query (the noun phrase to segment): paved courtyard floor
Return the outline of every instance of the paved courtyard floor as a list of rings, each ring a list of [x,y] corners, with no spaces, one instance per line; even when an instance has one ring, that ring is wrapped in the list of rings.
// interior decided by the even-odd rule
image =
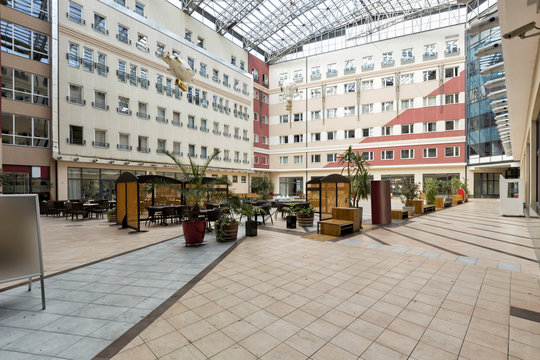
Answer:
[[[340,238],[319,238],[313,235],[314,228],[299,228],[289,232],[280,218],[259,227],[259,236],[247,239],[238,244],[219,244],[210,238],[207,246],[186,249],[178,238],[46,279],[48,309],[41,311],[38,291],[27,292],[23,286],[0,293],[0,359],[89,359],[97,355],[96,359],[342,359],[540,359],[540,273],[535,251],[538,246],[529,236],[526,219],[499,217],[496,200],[479,200],[383,227],[365,226],[362,233]],[[365,218],[369,219],[369,209],[364,208]]]

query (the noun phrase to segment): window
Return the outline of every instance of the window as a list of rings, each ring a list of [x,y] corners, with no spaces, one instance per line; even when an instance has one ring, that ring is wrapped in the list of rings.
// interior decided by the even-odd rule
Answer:
[[[108,105],[106,105],[106,93],[101,91],[97,91],[96,89],[95,94],[95,100],[93,104],[94,107],[100,109],[104,110],[108,110]]]
[[[241,183],[246,183],[247,182],[247,178],[244,174],[242,177],[241,175]]]
[[[372,161],[374,158],[373,153],[372,151],[368,151],[366,152],[362,152],[361,155],[363,160],[368,161]]]
[[[425,107],[432,106],[436,106],[436,96],[432,96],[428,97],[424,97],[423,100],[423,106]]]
[[[265,156],[261,159],[263,159],[262,164],[264,165],[268,165],[268,157]]]
[[[319,132],[317,133],[312,133],[311,136],[311,140],[312,142],[321,141],[321,133]]]
[[[457,93],[455,94],[449,94],[445,95],[445,104],[454,104],[459,102],[459,94]]]
[[[436,130],[436,122],[426,122],[428,123],[423,123],[423,128],[424,132],[435,132]]]
[[[284,165],[288,164],[288,156],[281,156],[280,155],[279,160],[280,165]]]
[[[401,109],[409,109],[414,108],[414,99],[405,99],[401,100]]]
[[[68,65],[74,67],[79,67],[80,63],[78,49],[79,51],[79,47],[78,44],[75,44],[70,42],[68,46],[69,50],[69,53],[67,54],[68,58]]]
[[[381,106],[381,111],[392,111],[393,109],[393,101],[388,101],[390,102],[385,102],[381,103],[382,107]]]
[[[338,154],[334,153],[330,154],[327,154],[327,162],[334,162],[338,161]]]
[[[374,109],[374,104],[372,103],[370,104],[363,104],[362,107],[362,114],[364,114],[373,113]]]
[[[254,134],[254,141],[255,143],[259,143],[259,134]]]
[[[108,34],[108,32],[106,29],[106,18],[103,16],[94,13],[94,22],[92,26],[94,30],[103,34]]]
[[[302,164],[303,162],[303,155],[294,155],[293,158],[293,163],[296,164]]]
[[[424,58],[428,58],[435,57],[437,54],[435,50],[436,50],[436,45],[434,44],[427,44],[429,45],[424,45]]]
[[[393,65],[394,63],[393,56],[393,52],[385,52],[387,53],[383,53],[382,64],[383,65]]]
[[[362,58],[362,69],[364,70],[368,70],[373,69],[374,65],[373,64],[373,57],[371,56],[367,56]]]
[[[166,118],[166,109],[162,107],[157,107],[157,114],[156,118],[157,122],[163,123],[167,123],[168,121]]]
[[[460,147],[458,146],[454,146],[452,147],[445,147],[445,157],[459,157],[460,153]]]
[[[362,137],[369,137],[373,136],[373,128],[363,128],[362,131]]]
[[[355,106],[351,106],[349,107],[345,107],[344,110],[344,116],[351,116],[355,115]]]
[[[128,44],[130,44],[128,29],[128,28],[124,26],[119,24],[118,26],[118,30],[117,39],[122,42]]]
[[[181,147],[181,142],[175,142],[177,141],[173,142],[173,152],[172,150],[173,155],[178,156],[182,156]]]
[[[82,6],[77,4],[70,1],[69,2],[69,10],[67,16],[68,19],[79,24],[83,24],[85,23],[83,19],[82,18]]]
[[[125,1],[126,0],[113,0],[120,5],[125,7],[126,6]]]
[[[191,144],[189,144],[188,147],[188,156],[191,157],[196,157],[195,150],[195,145]]]
[[[264,94],[263,93],[262,98],[263,103],[268,104],[269,100],[268,95]]]
[[[413,82],[414,75],[413,73],[410,73],[406,74],[401,74],[400,77],[400,84],[403,85],[408,84],[412,84]]]
[[[137,13],[139,15],[144,17],[144,13],[145,5],[141,3],[136,1],[135,4],[135,13]]]
[[[293,116],[294,123],[295,122],[303,121],[303,113],[295,113]]]
[[[208,154],[207,153],[207,147],[205,146],[201,146],[201,152],[200,156],[202,159],[206,159]]]
[[[448,131],[457,130],[458,128],[458,120],[448,120],[446,121],[445,122],[445,130]]]
[[[107,66],[106,65],[106,55],[101,53],[98,53],[97,61],[97,65],[96,66],[98,75],[103,76],[107,76],[107,74],[109,70]]]
[[[267,124],[269,123],[268,118],[268,116],[266,115],[262,115],[261,118],[263,124]]]
[[[129,80],[130,85],[137,86],[138,82],[137,71],[137,66],[133,65],[130,65],[130,69]]]
[[[193,58],[189,57],[188,57],[187,61],[190,68],[194,73],[195,71],[195,60]],[[228,84],[228,76],[227,78],[227,86]],[[224,82],[225,84],[225,79]]]
[[[268,145],[268,138],[267,136],[263,136],[262,139],[263,141],[261,142],[265,145]]]
[[[414,59],[412,48],[402,49],[402,61],[409,61]]]
[[[82,105],[86,104],[85,103],[83,99],[83,89],[81,86],[70,84],[69,87],[69,94],[68,101],[73,104]]]
[[[393,135],[393,126],[384,126],[386,127],[382,127],[382,136],[386,136]]]
[[[43,105],[49,106],[49,92],[48,85],[49,79],[41,76],[6,67],[2,67],[1,70],[1,97],[13,100]]]
[[[426,81],[435,80],[436,78],[436,70],[429,70],[427,71],[423,71],[423,80]]]
[[[288,136],[286,135],[284,136],[279,136],[279,143],[282,144],[287,144],[288,142]]]
[[[354,60],[350,59],[352,60],[346,60],[345,62],[345,66],[344,71],[347,72],[354,72],[356,68],[355,69],[355,64]]]
[[[406,125],[401,125],[401,134],[410,134],[414,133],[414,125],[412,124],[408,124]]]
[[[95,132],[93,146],[96,147],[102,148],[106,148],[110,145],[106,142],[106,131],[104,130],[95,129]]]
[[[137,40],[136,47],[140,50],[145,52],[149,52],[149,49],[147,45],[148,44],[147,41],[148,40],[146,35],[142,34],[139,33],[137,36]]]
[[[337,75],[337,65],[336,63],[332,63],[327,65],[327,76],[333,76]]]
[[[158,94],[163,94],[164,90],[163,81],[164,80],[163,76],[158,74],[156,80],[156,89]],[[190,100],[189,96],[188,99],[189,100]]]
[[[331,131],[327,132],[327,140],[335,140],[336,138],[336,131]]]
[[[387,87],[394,86],[394,77],[392,76],[388,77],[383,77],[382,80],[382,85],[383,87]]]
[[[311,157],[311,162],[314,163],[320,163],[321,161],[321,155],[319,154],[312,154]]]
[[[166,149],[166,140],[164,139],[158,139],[157,142],[157,153],[163,153]]]
[[[414,157],[414,149],[402,149],[401,152],[401,159],[413,159]]]
[[[35,118],[27,116],[2,113],[1,123],[2,143],[4,144],[39,147],[49,147],[49,121],[44,119]]]
[[[279,118],[279,122],[282,123],[288,123],[289,119],[288,120],[288,115],[280,115]]]
[[[189,41],[190,43],[192,40],[192,32],[190,30],[186,29],[185,30],[185,37],[184,35],[185,40]]]
[[[229,159],[230,161],[230,150],[224,150],[224,160],[228,161]]]
[[[199,72],[201,76],[206,77],[208,77],[207,70],[207,65],[203,63],[201,63],[200,66]]]
[[[94,53],[92,49],[84,48],[83,68],[83,70],[90,72],[94,72],[93,53]]]
[[[118,81],[125,82],[126,82],[127,77],[126,70],[126,62],[119,60],[118,63],[118,68],[117,73]]]
[[[423,158],[436,158],[437,156],[437,149],[435,148],[424,148],[423,151]]]
[[[297,135],[293,135],[293,142],[295,143],[299,143],[303,142],[303,134],[299,134]]]
[[[333,86],[327,86],[326,89],[326,96],[338,95],[337,94],[337,85]]]
[[[364,90],[368,90],[373,89],[373,80],[366,80],[361,82],[361,89]]]
[[[76,126],[70,125],[69,139],[68,139],[70,144],[83,145],[85,144],[83,137],[83,127],[81,126]]]
[[[236,66],[236,62],[237,58],[233,55],[231,57],[231,64]]]
[[[337,115],[337,109],[335,108],[333,109],[327,109],[326,113],[326,117],[329,118],[335,118]]]
[[[394,151],[392,150],[384,150],[382,151],[381,152],[381,160],[393,160],[394,158]]]
[[[22,12],[45,21],[49,21],[48,14],[48,1],[38,0],[8,0],[7,2],[3,0],[3,4],[6,4],[7,6]]]
[[[129,109],[129,98],[122,97],[118,97],[118,107],[117,111],[122,114],[130,114],[131,112]]]
[[[448,68],[445,68],[445,78],[450,78],[459,76],[459,67],[452,67]]]
[[[165,45],[161,43],[157,42],[156,51],[155,50],[155,55],[159,58],[163,57],[163,56],[165,52]]]
[[[321,112],[320,110],[318,111],[311,111],[311,120],[317,120],[321,118]]]
[[[190,116],[189,114],[188,119],[187,127],[191,129],[196,129],[195,122],[195,117],[191,115]]]
[[[268,76],[267,74],[263,74],[263,83],[264,85],[268,85]],[[264,157],[263,160],[263,164],[264,162],[264,160],[268,158]]]
[[[312,88],[314,89],[310,89],[310,97],[313,98],[320,98],[322,93],[321,88]]]
[[[346,93],[355,92],[356,90],[356,83],[352,82],[354,83],[348,83],[344,85],[344,92]]]
[[[445,53],[448,54],[455,54],[459,53],[458,42],[458,40],[448,40],[450,41],[446,41],[445,48]]]
[[[4,20],[0,20],[1,26],[1,50],[15,55],[41,62],[47,64],[49,63],[49,40],[48,36],[42,34],[31,30],[22,26],[8,22]]]
[[[303,77],[302,70],[295,70],[293,74],[293,80],[296,82],[301,82],[303,81]]]
[[[321,76],[320,66],[316,66],[311,68],[311,79],[319,79]]]
[[[355,130],[353,129],[349,129],[351,130],[344,130],[344,138],[346,139],[355,138]]]
[[[148,119],[149,118],[148,111],[148,104],[143,102],[138,102],[138,109],[137,116],[144,119]]]

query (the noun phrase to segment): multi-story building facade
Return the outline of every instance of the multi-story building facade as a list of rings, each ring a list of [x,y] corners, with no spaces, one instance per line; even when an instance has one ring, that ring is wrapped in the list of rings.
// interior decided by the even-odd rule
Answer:
[[[0,3],[1,41],[1,114],[2,144],[0,144],[0,167],[6,175],[8,184],[2,188],[4,193],[39,193],[45,198],[54,178],[51,170],[55,168],[51,158],[50,140],[51,136],[51,108],[50,103],[51,95],[49,85],[51,77],[51,63],[53,54],[51,50],[51,14],[47,1],[37,1],[7,0]]]
[[[269,66],[258,58],[250,54],[249,57],[249,68],[253,78],[253,130],[254,134],[253,145],[253,169],[260,171],[267,171],[269,167],[269,93],[268,89],[269,83]]]
[[[293,195],[302,190],[311,176],[321,176],[340,171],[337,158],[351,145],[353,149],[364,154],[374,179],[405,180],[420,183],[427,178],[465,177],[465,154],[464,69],[465,59],[463,51],[464,25],[448,27],[280,63],[270,66],[270,166],[277,193],[284,195]],[[299,88],[294,98],[291,111],[287,111],[279,88],[282,80],[293,77]]]
[[[89,2],[58,0],[58,96],[53,107],[58,110],[53,117],[53,156],[57,161],[58,183],[58,199],[99,198],[114,197],[114,181],[122,171],[131,171],[137,174],[157,174],[179,177],[179,170],[162,151],[169,150],[185,163],[190,158],[201,164],[218,149],[221,153],[212,162],[207,176],[227,176],[235,192],[247,192],[253,157],[252,142],[253,137],[252,114],[252,77],[247,71],[247,53],[206,26],[190,17],[171,3],[164,1],[145,3],[133,0],[101,0]],[[185,93],[175,86],[173,77],[160,57],[167,52],[182,58],[196,74]]]

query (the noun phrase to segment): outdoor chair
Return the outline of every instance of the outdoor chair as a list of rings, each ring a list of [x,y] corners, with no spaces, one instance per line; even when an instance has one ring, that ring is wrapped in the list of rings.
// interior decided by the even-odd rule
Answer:
[[[222,211],[218,208],[217,208],[207,213],[206,217],[207,223],[207,231],[213,231],[213,229],[211,225],[211,222],[214,222],[218,220],[220,216],[221,212]]]
[[[61,214],[60,213],[60,211],[56,208],[55,203],[53,200],[48,200],[47,203],[47,210],[46,215],[52,214],[53,216]]]
[[[289,204],[285,203],[279,203],[278,202],[277,207],[275,214],[276,220],[279,212],[281,214],[281,218],[284,219],[286,215],[287,215],[290,213],[290,209]]]
[[[172,207],[170,207],[164,207],[162,211],[163,217],[162,221],[165,223],[167,222],[167,219],[171,219],[171,224],[176,217],[176,211],[175,207],[170,206]]]
[[[72,208],[73,204],[71,201],[67,201],[65,205],[65,209],[64,214],[66,221],[68,217],[72,212]]]
[[[188,206],[181,206],[179,209],[179,218],[180,222],[190,217],[192,212],[191,208]]]
[[[65,214],[66,208],[66,201],[56,201],[54,205],[55,205],[55,209],[59,212],[58,213],[59,216],[63,216]]]
[[[81,215],[83,219],[88,216],[88,212],[87,211],[84,207],[83,203],[74,203],[72,204],[71,217],[73,222],[74,215],[78,221],[78,216]]]
[[[156,210],[151,208],[147,208],[148,216],[145,222],[145,226],[146,225],[154,223],[157,223],[158,218],[156,216]]]
[[[106,213],[108,210],[108,200],[100,200],[99,202],[99,206],[90,208],[89,211],[92,214],[96,214],[96,219],[99,215],[102,219],[105,212]]]
[[[271,212],[272,207],[270,203],[266,203],[261,206],[261,208],[263,211],[262,215],[263,221],[263,225],[265,225],[265,215],[269,215],[269,217],[273,225],[273,220]]]

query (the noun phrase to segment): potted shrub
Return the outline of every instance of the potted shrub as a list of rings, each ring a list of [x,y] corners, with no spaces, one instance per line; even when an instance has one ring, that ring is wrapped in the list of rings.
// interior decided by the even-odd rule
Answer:
[[[431,179],[426,179],[424,183],[424,188],[425,200],[427,205],[433,205],[435,204],[435,200],[437,193],[437,184],[435,180],[430,178]]]
[[[216,239],[218,242],[235,241],[237,238],[239,222],[234,218],[234,213],[237,212],[240,207],[240,201],[237,196],[231,195],[227,200],[226,205],[227,209],[220,214],[220,218],[215,222],[215,229]]]
[[[108,222],[116,222],[116,217],[117,211],[116,207],[112,207],[114,208],[109,209],[107,213],[107,218]]]
[[[243,203],[240,212],[241,215],[246,216],[247,219],[245,223],[246,231],[246,236],[257,236],[257,221],[254,219],[256,215],[260,214],[264,215],[266,213],[263,209],[259,208],[247,203]]]
[[[192,206],[191,211],[187,220],[182,222],[182,228],[186,245],[193,245],[203,243],[206,225],[206,220],[199,218],[201,207],[206,199],[208,190],[206,184],[203,183],[206,171],[210,163],[219,153],[219,151],[212,154],[203,165],[197,165],[189,156],[189,164],[184,164],[170,152],[166,150],[163,152],[170,157],[182,171],[186,185],[182,190],[182,194],[186,200],[186,203]]]
[[[419,185],[415,183],[408,182],[403,178],[398,185],[400,189],[401,194],[400,196],[401,200],[405,205],[403,209],[407,210],[411,217],[414,213],[420,213],[420,211],[415,211],[413,201],[418,198],[419,190]]]
[[[290,229],[292,229],[296,228],[296,222],[297,218],[296,213],[297,210],[295,205],[293,203],[289,208],[289,212],[287,216],[286,217],[286,227]]]
[[[311,227],[313,226],[314,214],[314,209],[312,205],[310,203],[308,207],[301,207],[296,209],[296,213],[298,225],[304,227]]]

